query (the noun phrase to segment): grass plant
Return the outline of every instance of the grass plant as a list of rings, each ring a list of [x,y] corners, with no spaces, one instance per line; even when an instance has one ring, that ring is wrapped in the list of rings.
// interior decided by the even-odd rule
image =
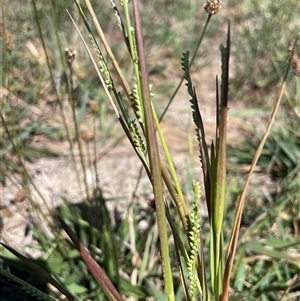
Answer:
[[[192,35],[194,52],[185,49],[181,59],[182,75],[177,78],[178,84],[162,115],[158,116],[154,103],[155,97],[149,76],[147,47],[155,44],[149,29],[160,17],[147,18],[146,9],[153,10],[155,1],[147,3],[135,0],[130,1],[111,2],[112,8],[104,7],[104,15],[95,3],[74,0],[57,5],[51,1],[44,9],[38,1],[32,1],[32,10],[36,23],[43,63],[34,65],[33,74],[38,87],[30,92],[20,89],[12,77],[13,48],[4,22],[2,39],[6,44],[4,55],[6,65],[2,85],[8,92],[1,111],[3,172],[0,181],[8,180],[26,190],[34,215],[34,237],[37,244],[31,244],[31,248],[40,250],[43,264],[37,264],[34,259],[24,255],[8,241],[2,241],[0,274],[20,284],[27,294],[45,300],[56,300],[62,297],[71,300],[145,300],[152,297],[156,300],[297,300],[300,294],[299,281],[299,182],[296,176],[299,172],[299,127],[298,93],[285,87],[291,65],[295,72],[299,66],[296,55],[297,39],[290,49],[290,57],[284,62],[285,70],[277,69],[281,81],[279,91],[262,137],[258,135],[252,157],[244,158],[249,161],[249,168],[242,188],[232,197],[227,178],[227,144],[230,66],[232,31],[229,21],[220,48],[220,77],[216,76],[215,93],[215,134],[212,142],[208,140],[203,116],[199,108],[198,87],[194,82],[192,70],[195,59],[209,37],[209,29],[219,17],[222,1],[206,1],[196,37]],[[130,198],[131,202],[121,218],[113,218],[99,176],[96,161],[99,146],[96,137],[100,130],[104,136],[114,135],[113,146],[118,144],[117,133],[106,125],[106,120],[111,120],[111,124],[118,123],[143,168],[151,188],[151,198],[145,214],[134,192]],[[34,162],[33,149],[27,145],[32,135],[43,135],[50,139],[65,139],[69,144],[70,161],[75,171],[82,203],[74,206],[65,198],[61,207],[54,212],[26,166],[28,160]],[[188,94],[203,176],[203,185],[197,178],[189,180],[193,195],[191,202],[184,192],[168,143],[161,127],[162,120],[184,81]],[[249,183],[264,148],[264,162],[270,159],[269,171],[285,171],[276,175],[284,177],[283,192],[274,200],[267,200],[275,205],[272,209],[248,207],[247,196]],[[56,125],[48,127],[42,117],[32,118],[32,113],[38,116],[41,112],[36,106],[38,92],[43,85],[39,79],[48,73],[50,85],[46,89],[55,100],[54,112],[58,115]],[[50,287],[46,292],[32,286],[30,282],[9,272],[9,260],[19,260],[37,272]],[[58,25],[68,15],[76,31],[76,42],[81,45],[78,53],[69,48],[64,51]],[[271,132],[271,140],[266,143],[285,92],[289,124]],[[255,210],[256,219],[244,227],[243,220],[244,207]],[[13,94],[20,96],[26,95],[22,106],[13,111]],[[114,46],[108,29],[119,26],[119,39]],[[158,37],[173,37],[174,29],[166,27],[159,30]],[[91,63],[79,67],[76,58],[84,54],[89,57]],[[186,10],[196,16],[200,7],[192,0]],[[200,199],[204,199],[209,218],[200,218],[201,212]],[[172,14],[177,7],[173,2],[166,1],[165,7]],[[51,155],[60,156],[57,152],[39,150],[38,156]],[[45,210],[37,204],[36,194],[44,201]],[[62,17],[60,5],[72,8]],[[139,221],[145,219],[148,227],[139,230]],[[91,66],[95,69],[98,78],[88,74]],[[21,125],[24,118],[28,118],[29,123],[24,130]],[[180,44],[178,36],[174,35],[175,50]],[[89,79],[91,84],[85,83],[80,74]],[[86,121],[89,125],[88,130],[81,130]],[[112,13],[116,21],[110,21]]]

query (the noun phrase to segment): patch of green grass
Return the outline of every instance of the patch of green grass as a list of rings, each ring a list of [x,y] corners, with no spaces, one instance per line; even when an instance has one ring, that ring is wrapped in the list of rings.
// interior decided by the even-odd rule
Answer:
[[[252,104],[255,103],[260,104],[270,100],[269,95],[275,96],[274,86],[280,83],[284,70],[285,63],[288,57],[287,52],[289,41],[294,39],[298,36],[299,28],[299,8],[297,0],[293,0],[286,2],[278,1],[255,1],[231,1],[227,4],[232,11],[233,38],[234,75],[234,79],[232,82],[231,89],[236,97],[243,100],[249,95],[248,101]],[[251,97],[251,92],[254,92],[255,98]]]

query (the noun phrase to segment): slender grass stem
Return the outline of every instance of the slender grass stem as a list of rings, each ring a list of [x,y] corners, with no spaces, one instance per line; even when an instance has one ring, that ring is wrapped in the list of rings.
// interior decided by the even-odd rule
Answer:
[[[55,84],[53,72],[51,65],[44,38],[42,32],[40,21],[38,14],[36,5],[36,1],[32,1],[33,8],[36,22],[37,22],[38,30],[40,35],[40,39],[42,43],[50,76],[50,79],[55,92],[56,97],[59,105],[60,111],[59,109],[64,126],[66,132],[71,153],[71,155],[74,166],[76,173],[78,183],[81,193],[83,192],[79,174],[79,171],[77,167],[74,151],[74,148],[70,132],[67,123],[63,103]],[[58,34],[57,22],[53,22],[54,24],[56,41],[59,49],[59,53],[61,62],[64,67],[64,72],[66,72],[66,67],[65,62],[62,56],[62,49],[60,41]],[[53,4],[51,0],[49,1],[53,20],[55,19],[54,15]],[[67,86],[69,92],[70,90],[69,86]],[[67,84],[68,85],[68,81]]]
[[[171,176],[175,186],[177,194],[178,197],[175,197],[174,201],[176,205],[179,212],[184,229],[187,229],[187,215],[188,215],[186,203],[184,198],[183,195],[181,187],[175,169],[166,141],[163,134],[162,133],[158,118],[154,109],[152,105],[152,107],[154,120],[159,137],[166,157]]]
[[[139,64],[141,73],[141,77],[145,116],[145,124],[148,153],[149,153],[150,168],[152,177],[153,192],[154,192],[157,222],[160,240],[160,244],[165,290],[168,300],[172,301],[175,300],[173,281],[173,277],[171,267],[168,243],[168,239],[165,215],[166,217],[163,193],[163,184],[160,166],[160,159],[153,116],[149,86],[147,69],[146,64],[142,30],[139,9],[137,0],[133,0],[133,11],[135,22],[137,42],[139,58]]]
[[[211,18],[211,14],[208,14],[208,16],[204,27],[196,46],[194,53],[190,62],[190,66],[192,66],[197,54],[198,50],[200,46],[206,31],[210,20]],[[159,119],[160,123],[162,121],[169,108],[178,92],[184,80],[184,74],[181,78],[181,79],[173,93],[171,97],[162,114]]]
[[[80,134],[78,121],[76,115],[75,106],[75,102],[73,94],[73,71],[72,66],[73,65],[69,64],[70,78],[70,94],[71,98],[69,99],[72,111],[73,120],[75,129],[75,136],[79,149],[80,159],[83,175],[85,188],[87,201],[87,204],[89,204],[88,199],[89,201],[89,192],[87,180],[86,166],[85,162],[83,149],[82,145],[82,141],[80,137]]]
[[[121,70],[107,42],[103,32],[99,23],[97,17],[89,0],[85,0],[86,5],[90,14],[95,27],[100,39],[114,67],[120,80],[120,82],[126,94],[127,99],[130,99],[130,89],[128,83]],[[77,0],[74,2],[78,3]]]

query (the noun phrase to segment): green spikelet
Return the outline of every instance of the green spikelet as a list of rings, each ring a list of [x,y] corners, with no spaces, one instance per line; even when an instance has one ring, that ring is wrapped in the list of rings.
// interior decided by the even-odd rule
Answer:
[[[190,53],[188,49],[184,54],[183,52],[183,56],[181,59],[181,65],[184,72],[184,77],[187,82],[185,85],[187,86],[189,95],[192,97],[194,97],[194,94],[192,82],[190,75],[189,58]]]
[[[189,101],[191,105],[193,120],[195,123],[196,124],[197,124],[196,107],[196,97],[195,92],[193,88],[193,85],[192,80],[190,76],[190,67],[189,56],[190,52],[187,50],[184,54],[183,52],[183,56],[181,59],[181,65],[184,72],[184,77],[187,82],[184,84],[187,86],[187,90],[191,98]]]
[[[136,116],[139,123],[143,123],[143,118],[142,109],[140,104],[141,104],[138,91],[137,85],[135,84],[132,90],[131,97],[130,95],[131,104]]]
[[[130,29],[131,30],[131,34],[133,46],[133,50],[132,57],[134,63],[137,64],[139,63],[139,60],[138,53],[136,39],[135,30],[132,26]]]
[[[199,182],[193,181],[193,186],[194,198],[194,202],[196,202],[200,199],[201,195],[201,186]]]
[[[133,140],[136,148],[141,154],[146,150],[146,146],[145,142],[142,137],[138,129],[137,125],[135,121],[137,121],[134,119],[129,121],[129,129],[132,135]]]
[[[103,74],[104,80],[106,86],[109,91],[113,90],[114,86],[114,84],[111,76],[106,63],[103,56],[101,51],[97,43],[94,38],[90,33],[89,36],[89,37],[92,43],[94,50],[95,50],[99,60],[98,61],[99,69],[102,74]]]
[[[198,281],[196,275],[196,261],[200,246],[200,237],[199,239],[201,225],[200,227],[199,214],[200,210],[197,203],[201,195],[201,191],[200,184],[197,182],[193,181],[194,200],[193,205],[192,211],[189,216],[189,232],[190,250],[189,259],[187,263],[188,276],[189,282],[189,288],[191,300],[196,300],[197,294],[197,287]]]
[[[203,140],[205,136],[204,133],[203,128],[202,121],[199,115],[199,109],[195,106],[197,106],[197,99],[190,74],[190,67],[189,56],[190,52],[187,50],[183,55],[181,59],[181,65],[184,72],[184,77],[187,82],[184,84],[187,86],[187,90],[191,98],[189,101],[191,105],[192,113],[193,120],[196,126],[196,138],[200,145],[203,145]],[[202,160],[202,156],[200,156],[201,161]]]

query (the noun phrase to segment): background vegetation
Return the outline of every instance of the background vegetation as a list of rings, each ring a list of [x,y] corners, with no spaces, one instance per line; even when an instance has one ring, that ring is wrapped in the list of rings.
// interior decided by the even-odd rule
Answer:
[[[36,7],[29,1],[20,6],[13,2],[2,1],[2,24],[0,29],[2,46],[1,107],[1,211],[1,241],[30,254],[36,254],[41,265],[70,291],[83,300],[105,300],[104,294],[91,275],[87,273],[79,255],[61,232],[50,212],[56,212],[69,224],[121,293],[136,300],[145,300],[149,294],[156,300],[164,300],[159,290],[162,286],[158,250],[158,237],[152,205],[152,195],[149,183],[139,176],[140,164],[135,160],[116,173],[128,173],[132,183],[123,178],[115,185],[120,176],[112,171],[128,159],[128,147],[122,133],[84,48],[65,10],[69,10],[82,31],[86,32],[74,2],[69,0],[61,3],[35,1]],[[288,43],[297,37],[300,26],[298,1],[225,1],[222,10],[210,21],[204,40],[191,71],[200,104],[204,111],[208,135],[214,131],[212,123],[214,112],[213,104],[215,92],[214,79],[220,68],[219,44],[226,42],[227,19],[231,21],[232,41],[229,117],[227,212],[224,233],[224,242],[229,239],[237,201],[242,190],[243,182],[266,125],[288,62]],[[231,286],[236,300],[295,300],[300,296],[299,230],[300,226],[300,100],[299,80],[291,69],[289,74],[283,102],[275,125],[258,164],[247,199],[242,222],[237,258],[231,279]],[[198,1],[141,1],[146,54],[155,107],[160,117],[182,75],[180,58],[187,49],[194,51],[207,15]],[[188,200],[193,200],[192,179],[199,176],[198,149],[193,139],[188,96],[183,85],[164,118],[166,130],[171,129],[170,141],[176,167],[180,173],[184,193]],[[123,39],[109,3],[92,2],[94,8],[122,70],[131,82],[133,72]],[[41,281],[5,249],[1,247],[2,264],[22,279],[58,298],[59,293]],[[26,201],[31,213],[24,211],[22,234],[14,242],[11,229],[5,228],[9,220],[15,219],[20,207]],[[26,291],[5,278],[0,278],[6,300],[23,300]],[[58,175],[55,184],[42,177],[43,162],[62,162],[64,172],[52,171]],[[176,300],[183,300],[183,290],[180,284],[180,275],[174,272]],[[101,157],[101,162],[109,159],[109,152],[115,152],[115,164],[100,168],[95,159]],[[64,48],[77,52],[72,67],[64,58]],[[207,214],[202,201],[201,215],[202,227],[207,227]],[[30,237],[30,246],[24,250],[24,237]],[[178,142],[183,143],[184,159],[178,149]],[[176,135],[184,135],[182,140],[171,140]],[[176,257],[173,253],[172,262],[176,268]],[[65,193],[69,185],[71,193]],[[205,250],[209,247],[206,239]],[[76,129],[77,120],[80,128]]]

